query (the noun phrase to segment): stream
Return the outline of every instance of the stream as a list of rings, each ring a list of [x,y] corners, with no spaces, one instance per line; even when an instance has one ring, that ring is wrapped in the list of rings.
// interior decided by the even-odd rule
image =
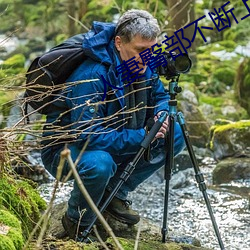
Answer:
[[[250,188],[250,180],[235,181],[228,184],[212,185],[212,171],[216,164],[212,158],[207,157],[202,160],[200,168],[204,176],[207,187],[207,192],[220,233],[226,250],[250,250],[250,202],[249,198]],[[207,247],[216,250],[220,249],[217,238],[214,232],[212,224],[203,196],[196,183],[193,168],[189,168],[179,171],[173,174],[170,183],[170,187],[168,209],[168,224],[169,232],[174,234],[178,238],[192,237],[198,239],[203,247]],[[165,181],[162,177],[162,171],[158,171],[145,182],[139,186],[135,192],[131,193],[129,197],[133,202],[132,208],[138,210],[141,216],[146,218],[159,227],[159,233],[162,226],[162,221],[164,210]],[[59,203],[68,199],[72,186],[72,182],[68,182],[61,187],[58,192],[55,203]],[[54,182],[43,184],[39,187],[42,197],[47,201],[49,201]]]

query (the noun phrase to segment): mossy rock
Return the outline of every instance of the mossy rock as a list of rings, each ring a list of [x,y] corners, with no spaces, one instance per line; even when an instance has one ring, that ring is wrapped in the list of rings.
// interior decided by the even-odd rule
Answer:
[[[0,209],[0,249],[9,250],[17,250],[21,249],[24,243],[24,240],[22,234],[21,224],[17,217],[12,214],[8,211],[3,209]]]
[[[22,229],[24,238],[27,238],[29,234],[33,229],[36,223],[39,219],[41,215],[41,211],[46,209],[46,204],[44,200],[40,196],[36,190],[25,180],[17,180],[6,175],[2,174],[0,180],[0,207],[4,207],[18,218],[21,222]]]
[[[134,249],[135,241],[139,229],[140,227],[140,232],[138,249],[145,250],[150,249],[156,250],[173,249],[190,250],[205,250],[208,248],[201,247],[200,241],[196,238],[187,236],[177,235],[173,232],[169,232],[170,236],[167,239],[167,244],[162,243],[161,229],[157,226],[153,224],[148,220],[142,217],[139,224],[133,226],[129,226],[118,221],[105,213],[105,218],[114,233],[125,250],[131,249],[132,250]],[[57,239],[57,235],[61,235],[64,231],[61,221],[61,218],[65,212],[67,208],[67,202],[62,202],[64,203],[54,205],[52,210],[51,217],[51,221],[48,228],[47,233],[47,237],[43,241],[43,245],[47,247],[52,246],[56,249],[65,250],[72,249],[82,249],[91,250],[104,249],[99,242],[95,242],[87,245],[84,243],[75,242],[72,240],[68,240],[67,238],[59,240]],[[108,246],[110,250],[117,249],[114,245],[114,241],[111,239],[102,226],[98,225],[97,229],[102,238]]]
[[[250,177],[250,158],[243,157],[241,158],[233,158],[229,157],[219,162],[216,166],[213,172],[213,184],[229,183],[230,181],[244,179],[249,179]]]
[[[44,240],[42,245],[43,249],[49,249],[72,250],[82,250],[80,249],[89,250],[100,250],[104,249],[100,242],[94,242],[90,244],[75,242],[72,240],[67,241],[63,240],[58,240],[51,238],[49,238]],[[163,243],[160,241],[143,239],[139,239],[138,246],[137,250],[210,250],[212,249],[181,243],[177,243],[171,242]],[[132,239],[127,239],[119,237],[118,236],[118,240],[124,250],[134,250],[135,241]],[[110,238],[109,237],[105,243],[108,247],[109,250],[115,250],[119,249],[115,246],[113,239]],[[31,249],[42,249],[36,247],[34,243],[30,245]]]
[[[138,245],[138,250],[153,250],[151,249],[158,250],[205,250],[209,248],[199,247],[187,244],[170,242],[164,243],[161,242],[161,241],[142,239],[144,240],[139,240]],[[134,249],[135,241],[136,240],[130,239],[118,238],[120,243],[124,249],[125,250],[132,250]],[[113,244],[114,246],[113,239],[110,238],[105,242]]]
[[[211,127],[210,134],[211,137],[209,147],[214,153],[214,157],[217,159],[221,159],[232,156],[238,156],[240,155],[249,156],[249,152],[247,151],[250,146],[250,120],[241,120],[243,121],[234,122],[224,125],[215,125]]]

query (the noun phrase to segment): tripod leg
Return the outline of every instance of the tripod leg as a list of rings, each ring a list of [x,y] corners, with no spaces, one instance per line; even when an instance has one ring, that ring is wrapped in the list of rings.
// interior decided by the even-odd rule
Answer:
[[[148,147],[155,137],[155,136],[161,127],[163,123],[167,117],[167,113],[163,111],[159,118],[155,123],[149,133],[144,139],[141,144],[141,147],[138,152],[135,156],[132,162],[129,163],[124,170],[120,177],[120,179],[118,183],[109,196],[100,209],[101,214],[107,207],[118,191],[122,185],[130,176],[134,170],[136,165]],[[90,224],[82,234],[82,240],[84,241],[87,237],[91,231],[97,219],[97,216],[95,216]]]
[[[180,112],[178,112],[177,115],[178,120],[184,137],[189,155],[194,168],[196,180],[199,186],[199,188],[202,193],[208,210],[213,226],[216,235],[220,246],[221,250],[224,250],[225,248],[223,244],[219,230],[213,213],[212,209],[206,190],[206,184],[205,184],[203,175],[200,170],[198,164],[197,160],[194,153],[190,140],[188,131],[187,130],[183,114]]]
[[[166,237],[168,230],[167,226],[168,214],[168,208],[169,192],[169,188],[170,180],[172,175],[172,171],[174,163],[174,126],[175,118],[174,116],[170,114],[168,120],[169,118],[169,129],[168,134],[166,140],[166,146],[167,152],[165,164],[165,188],[164,207],[163,221],[162,234],[162,242],[165,243],[166,241]]]

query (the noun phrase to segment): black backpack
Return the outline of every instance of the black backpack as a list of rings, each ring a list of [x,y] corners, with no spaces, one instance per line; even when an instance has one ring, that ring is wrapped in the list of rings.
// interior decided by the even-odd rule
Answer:
[[[59,96],[58,93],[62,88],[65,84],[66,80],[70,75],[86,58],[82,44],[84,39],[84,34],[80,34],[72,37],[67,40],[61,44],[53,48],[41,56],[36,58],[31,64],[26,74],[26,89],[24,94],[25,106],[25,115],[28,111],[28,105],[30,105],[33,109],[42,114],[47,114],[51,108],[54,99]]]

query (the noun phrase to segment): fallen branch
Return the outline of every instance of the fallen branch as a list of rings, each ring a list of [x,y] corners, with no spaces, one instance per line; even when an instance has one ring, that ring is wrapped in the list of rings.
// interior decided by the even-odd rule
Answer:
[[[84,197],[88,203],[93,212],[96,214],[99,220],[104,227],[107,232],[113,239],[116,246],[119,250],[124,250],[122,246],[120,244],[118,240],[114,234],[111,228],[106,221],[96,206],[85,187],[75,167],[75,165],[71,157],[71,154],[69,149],[64,149],[61,153],[61,159],[66,158],[72,171],[74,178],[77,183],[80,190],[84,196]]]

